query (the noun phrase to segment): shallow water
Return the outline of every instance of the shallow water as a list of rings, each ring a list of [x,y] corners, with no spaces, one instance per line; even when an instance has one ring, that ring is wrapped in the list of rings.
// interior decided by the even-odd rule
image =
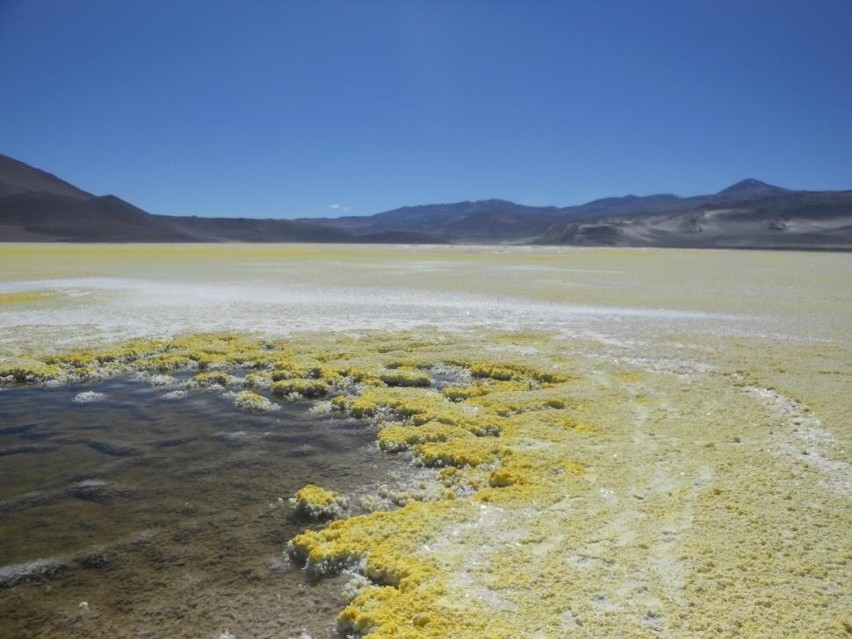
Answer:
[[[286,404],[274,415],[246,415],[220,396],[195,390],[176,402],[163,398],[169,390],[122,379],[81,387],[0,390],[0,623],[5,637],[218,637],[227,631],[236,637],[289,637],[306,629],[313,637],[335,637],[334,615],[344,605],[339,593],[344,577],[309,585],[281,556],[287,540],[307,525],[291,518],[287,498],[310,481],[342,492],[381,480],[396,462],[381,457],[371,445],[375,434],[358,422],[313,417],[304,406]],[[84,390],[105,394],[99,402],[75,403],[73,399]]]

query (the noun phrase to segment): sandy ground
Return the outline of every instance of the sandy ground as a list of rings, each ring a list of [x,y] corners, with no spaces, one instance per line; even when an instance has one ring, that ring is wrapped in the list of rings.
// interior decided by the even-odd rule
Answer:
[[[545,335],[499,347],[540,364],[569,358],[578,377],[571,396],[584,404],[595,434],[573,440],[568,456],[585,468],[559,501],[545,505],[482,505],[426,542],[420,556],[450,578],[440,610],[467,605],[501,619],[523,637],[842,637],[852,635],[852,506],[852,383],[852,255],[831,253],[450,247],[229,246],[5,246],[0,247],[0,349],[5,358],[133,337],[218,330],[300,338],[307,332],[412,331],[433,327],[463,344],[494,350],[486,335],[543,331]]]

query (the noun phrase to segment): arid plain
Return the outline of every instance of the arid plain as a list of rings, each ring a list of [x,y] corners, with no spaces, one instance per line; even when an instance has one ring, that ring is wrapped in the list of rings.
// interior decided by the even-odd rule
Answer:
[[[293,563],[319,577],[345,568],[351,578],[337,623],[340,632],[375,637],[851,637],[852,633],[852,253],[646,249],[590,249],[529,247],[264,245],[0,245],[0,373],[6,381],[0,404],[21,385],[57,384],[139,373],[158,357],[158,373],[225,371],[274,404],[312,404],[332,418],[357,418],[375,430],[375,456],[393,454],[408,468],[380,495],[340,495],[339,521],[304,524],[310,530],[280,547]],[[259,610],[242,609],[231,630],[237,638],[279,636]],[[219,346],[238,343],[238,355]],[[289,392],[272,393],[284,381]]]

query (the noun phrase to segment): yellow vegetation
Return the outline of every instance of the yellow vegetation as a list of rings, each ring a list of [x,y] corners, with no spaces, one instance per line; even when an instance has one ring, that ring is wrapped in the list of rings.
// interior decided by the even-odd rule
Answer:
[[[291,379],[284,379],[273,382],[271,387],[274,395],[281,396],[286,396],[294,393],[307,398],[312,398],[321,397],[327,394],[328,390],[328,382],[318,379],[311,379],[293,378]]]
[[[54,299],[60,297],[60,293],[53,291],[20,291],[22,292],[0,293],[0,305],[25,304],[37,303]]]
[[[530,440],[558,442],[586,431],[574,412],[581,403],[571,398],[567,374],[526,361],[447,358],[447,339],[438,333],[432,337],[404,335],[325,339],[321,347],[307,342],[263,342],[233,335],[198,335],[167,340],[137,341],[105,349],[77,351],[47,358],[22,360],[7,369],[7,382],[69,381],[139,370],[159,373],[200,368],[190,381],[197,387],[216,389],[240,387],[269,388],[274,395],[316,398],[331,394],[333,407],[354,417],[369,418],[379,422],[378,444],[386,451],[410,450],[419,464],[434,468],[436,490],[388,490],[395,503],[406,505],[392,512],[379,511],[334,522],[324,529],[305,532],[292,540],[288,551],[314,574],[325,574],[363,560],[371,585],[362,589],[339,616],[341,629],[373,637],[511,636],[509,626],[494,621],[493,614],[472,603],[463,607],[446,604],[449,589],[446,571],[422,550],[439,542],[449,528],[474,521],[485,504],[509,504],[521,501],[552,503],[581,467],[567,460],[561,447],[547,455],[528,449]],[[295,513],[313,519],[342,516],[347,502],[342,495],[315,485],[306,485],[291,500]],[[430,369],[444,365],[475,379],[435,388]],[[269,410],[272,403],[257,392],[243,391],[233,396],[236,404],[247,410]]]
[[[340,515],[345,504],[345,499],[337,492],[328,490],[313,484],[308,484],[299,490],[291,500],[294,511],[297,515],[311,519],[324,519]]]
[[[646,373],[612,368],[602,372],[601,363],[572,368],[561,349],[547,349],[546,338],[523,337],[529,355],[519,354],[508,336],[481,336],[477,342],[425,330],[418,334],[317,335],[286,341],[264,341],[233,335],[195,335],[166,340],[139,341],[45,357],[6,359],[0,365],[0,379],[7,384],[80,381],[137,371],[160,373],[192,369],[191,385],[217,392],[247,386],[254,388],[230,396],[246,410],[259,410],[270,401],[261,393],[308,398],[328,397],[336,414],[367,419],[378,425],[377,442],[384,451],[408,451],[424,484],[401,483],[377,490],[380,510],[349,517],[346,496],[320,486],[306,485],[292,499],[294,512],[308,519],[338,519],[321,528],[304,532],[290,541],[287,552],[311,574],[322,577],[344,567],[361,567],[368,580],[338,616],[341,631],[375,639],[408,638],[566,636],[576,613],[606,629],[616,616],[595,605],[597,581],[582,580],[587,573],[599,580],[622,567],[609,567],[617,546],[621,558],[654,557],[677,543],[647,527],[646,520],[678,532],[680,522],[668,517],[678,510],[685,488],[707,480],[695,474],[654,495],[655,470],[619,460],[624,441],[637,441],[635,451],[648,447],[646,463],[652,466],[665,454],[678,456],[683,442],[712,435],[690,431],[678,438],[657,438],[654,432],[671,409],[658,409],[646,426],[614,439],[613,430],[651,407]],[[654,627],[640,620],[669,604],[638,591],[625,594],[624,601],[638,600],[627,634],[641,638],[660,635]],[[705,603],[700,590],[710,582],[697,580],[695,572],[674,597],[694,596],[690,601],[727,610],[724,603]],[[629,568],[656,585],[654,570],[669,570],[668,564],[640,564]],[[742,502],[725,522],[734,531],[750,508]],[[682,397],[677,376],[673,392],[657,406],[673,406]],[[673,616],[683,607],[671,604],[668,622],[681,629],[689,625]],[[623,533],[616,525],[617,516],[632,516]],[[688,414],[704,414],[704,407],[682,404]],[[611,496],[616,479],[628,492]],[[619,510],[608,510],[609,500],[621,500]],[[667,481],[674,477],[681,466],[673,464]],[[631,472],[644,479],[633,485]]]

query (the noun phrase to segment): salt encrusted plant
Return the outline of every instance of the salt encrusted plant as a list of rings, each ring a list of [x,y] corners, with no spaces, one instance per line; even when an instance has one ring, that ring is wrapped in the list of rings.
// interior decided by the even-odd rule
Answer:
[[[152,387],[156,387],[173,386],[179,383],[178,379],[172,376],[163,374],[153,374],[148,377],[148,381]]]
[[[318,417],[325,417],[331,415],[333,411],[333,406],[330,400],[324,400],[315,402],[310,408],[309,413]]]
[[[298,491],[290,500],[294,512],[298,517],[314,520],[337,518],[343,515],[348,505],[348,499],[337,492],[327,490],[314,484],[308,484]]]
[[[252,413],[270,413],[280,410],[280,406],[267,398],[251,391],[242,391],[233,395],[233,403],[239,408],[244,411]]]
[[[12,384],[37,383],[58,378],[61,374],[61,369],[58,365],[46,364],[40,361],[24,359],[17,359],[4,363],[0,363],[0,382],[7,384]]]
[[[301,397],[308,398],[324,397],[328,392],[329,386],[325,380],[317,379],[310,379],[294,378],[280,380],[273,382],[271,386],[273,395],[284,397],[288,397],[294,393]]]
[[[169,371],[186,370],[198,370],[199,366],[197,361],[184,354],[172,353],[162,353],[146,359],[136,362],[136,367],[143,371],[154,373],[165,373]]]
[[[363,589],[373,584],[365,575],[367,569],[366,565],[366,561],[362,560],[356,564],[344,570],[343,573],[349,577],[349,579],[341,590],[341,594],[347,602],[351,601],[361,593]]]
[[[266,389],[271,388],[272,382],[272,376],[269,372],[263,371],[256,371],[247,374],[245,377],[245,382],[248,387],[255,388]]]
[[[91,391],[86,391],[77,394],[73,399],[73,403],[78,404],[85,404],[97,402],[105,399],[106,395],[103,393]]]
[[[227,388],[240,388],[243,384],[243,380],[240,378],[221,371],[207,371],[196,374],[186,385],[189,388],[200,388],[215,391],[221,391]]]
[[[380,380],[388,386],[421,387],[429,387],[432,382],[431,377],[423,371],[413,368],[403,367],[393,369],[380,372],[378,376]]]
[[[458,365],[441,362],[433,365],[429,369],[433,379],[433,385],[437,388],[443,388],[447,386],[468,386],[472,381],[472,374],[469,369]]]

